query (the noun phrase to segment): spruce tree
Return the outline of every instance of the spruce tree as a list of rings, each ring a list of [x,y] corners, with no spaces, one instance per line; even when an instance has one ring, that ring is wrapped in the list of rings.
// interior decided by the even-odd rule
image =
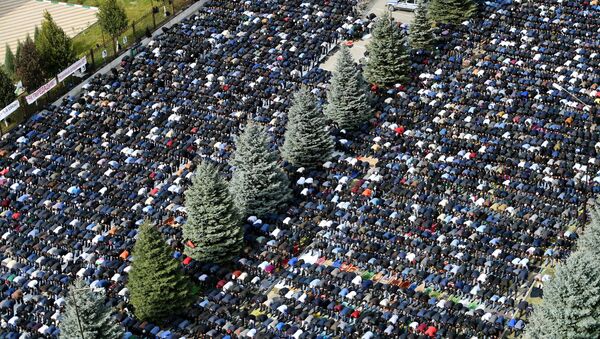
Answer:
[[[265,127],[252,123],[248,123],[243,132],[236,141],[236,149],[231,164],[234,168],[233,175],[229,187],[233,200],[243,216],[252,215],[262,217],[280,210],[285,207],[291,196],[288,177],[282,170],[278,162],[278,154],[270,149],[270,138]]]
[[[589,206],[590,218],[590,222],[586,227],[584,232],[581,236],[577,243],[577,251],[585,251],[590,255],[597,260],[600,260],[600,210],[598,209],[598,205],[595,203]]]
[[[139,228],[139,234],[133,249],[133,262],[127,286],[129,290],[131,303],[134,307],[134,315],[141,320],[159,322],[175,314],[181,313],[192,303],[190,283],[180,268],[180,263],[172,257],[172,251],[162,238],[160,232],[147,220]]]
[[[124,332],[123,329],[111,316],[112,309],[106,305],[104,291],[97,293],[91,290],[83,280],[77,279],[71,287],[67,297],[64,311],[61,316],[59,324],[60,334],[60,338],[77,338],[88,339],[121,338]]]
[[[343,129],[355,129],[371,117],[372,110],[370,106],[369,100],[367,83],[365,82],[361,72],[357,67],[353,60],[348,47],[342,45],[339,55],[329,86],[327,93],[327,99],[328,103],[324,110],[325,115]]]
[[[428,50],[433,45],[434,39],[432,25],[429,19],[427,11],[427,7],[422,0],[418,0],[417,7],[415,12],[415,16],[411,25],[409,29],[409,40],[411,48],[419,50]]]
[[[6,45],[6,49],[4,63],[4,68],[6,72],[9,77],[13,78],[15,73],[15,56],[12,51],[9,45],[7,43]]]
[[[457,25],[473,16],[477,11],[477,4],[472,0],[432,0],[428,7],[428,13],[431,21],[437,24],[450,24]]]
[[[542,303],[536,306],[530,318],[530,322],[526,328],[525,338],[542,339],[553,338],[557,339],[568,338],[600,338],[600,263],[584,251],[577,251],[572,253],[568,259],[557,267],[555,276],[544,286],[544,297]]]
[[[12,81],[2,68],[0,68],[0,109],[4,108],[11,103],[16,99],[15,91],[15,87]]]
[[[185,193],[185,205],[187,213],[187,220],[183,227],[183,233],[184,239],[188,244],[185,249],[185,254],[201,262],[227,262],[239,253],[243,244],[243,236],[240,224],[240,215],[229,192],[227,185],[221,177],[216,167],[208,162],[201,162],[192,180],[192,185]]]
[[[56,23],[48,11],[44,11],[44,18],[38,35],[35,39],[35,43],[41,58],[45,70],[47,74],[54,76],[67,67],[74,61],[75,56],[71,40],[63,30]]]
[[[333,141],[329,133],[326,129],[325,117],[317,105],[317,100],[313,94],[309,92],[305,87],[294,95],[293,103],[288,112],[288,120],[284,137],[285,139],[282,149],[282,157],[291,164],[297,167],[315,168],[330,159],[333,152]]]
[[[365,77],[370,83],[382,86],[391,86],[397,83],[406,81],[409,70],[409,60],[405,44],[405,36],[397,25],[393,18],[386,12],[376,23],[373,29],[372,38],[371,42],[367,45],[368,57],[365,69]]]
[[[16,63],[16,77],[22,81],[24,87],[30,92],[36,89],[43,84],[45,81],[44,71],[41,64],[41,59],[34,43],[29,36],[28,36],[25,42],[22,46],[21,50],[18,49]]]

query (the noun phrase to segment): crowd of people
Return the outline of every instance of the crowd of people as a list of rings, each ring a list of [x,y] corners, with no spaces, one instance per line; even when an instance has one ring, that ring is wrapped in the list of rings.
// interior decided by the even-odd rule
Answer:
[[[315,66],[341,41],[369,28],[371,19],[359,20],[352,1],[330,0],[322,2],[209,0],[197,13],[170,28],[112,72],[90,78],[81,95],[42,112],[1,140],[0,205],[2,299],[0,303],[1,337],[57,337],[57,324],[70,281],[80,276],[95,289],[105,289],[117,320],[132,334],[149,337],[321,337],[493,337],[523,330],[529,306],[523,297],[542,265],[566,257],[577,236],[577,229],[585,220],[585,203],[591,195],[600,191],[600,139],[597,132],[600,76],[600,7],[594,3],[542,0],[512,4],[508,1],[487,3],[479,17],[458,27],[438,29],[439,49],[434,54],[414,53],[412,81],[387,90],[376,88],[376,114],[359,133],[330,129],[336,140],[336,156],[316,171],[289,169],[296,198],[287,211],[269,221],[250,217],[244,225],[247,250],[229,267],[194,262],[182,254],[181,224],[185,222],[183,195],[197,163],[204,158],[219,164],[225,176],[231,174],[227,162],[234,149],[233,138],[249,119],[268,125],[275,144],[281,144],[291,95],[304,84],[323,100],[329,74]],[[146,217],[156,223],[186,271],[203,289],[191,310],[170,320],[170,326],[162,327],[135,319],[127,302],[126,284],[137,227]]]

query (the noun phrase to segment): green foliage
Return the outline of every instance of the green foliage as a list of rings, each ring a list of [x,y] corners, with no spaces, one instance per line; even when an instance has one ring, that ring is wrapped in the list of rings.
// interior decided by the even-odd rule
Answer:
[[[568,259],[557,267],[555,276],[544,286],[544,297],[542,303],[536,306],[526,329],[525,337],[534,339],[559,338],[600,338],[600,262],[584,251],[577,251],[572,253]]]
[[[437,24],[452,24],[457,25],[475,15],[477,11],[477,4],[472,0],[432,0],[429,5],[428,9],[429,19]]]
[[[243,216],[253,215],[263,217],[271,213],[275,213],[285,207],[291,196],[287,175],[283,172],[278,163],[278,156],[276,152],[270,150],[270,138],[265,127],[252,123],[248,123],[243,132],[236,141],[236,150],[231,163],[235,168],[230,185],[230,191],[234,201]]]
[[[240,214],[234,203],[227,186],[215,166],[207,162],[202,162],[199,166],[192,181],[192,185],[185,193],[185,205],[187,213],[187,221],[183,227],[184,241],[191,241],[193,246],[186,245],[185,254],[201,262],[227,262],[239,253],[243,244],[243,236],[240,224]]]
[[[18,39],[17,46],[15,54],[15,72],[16,70],[16,60],[18,60],[20,55],[21,55],[22,51],[23,43],[19,40]]]
[[[429,20],[427,7],[422,0],[419,0],[417,4],[417,8],[415,12],[415,16],[413,21],[409,29],[409,40],[411,48],[415,49],[419,49],[426,50],[430,49],[433,44],[434,40],[433,31],[431,21]]]
[[[5,107],[16,99],[15,91],[15,87],[10,77],[6,74],[2,68],[0,68],[0,109]]]
[[[285,139],[282,149],[282,157],[291,164],[297,167],[315,168],[330,159],[333,152],[333,141],[328,131],[325,129],[326,125],[324,116],[317,106],[317,100],[313,94],[309,92],[306,88],[303,88],[294,96],[293,103],[288,112],[288,121],[286,126]]]
[[[134,259],[127,286],[129,290],[131,303],[134,307],[134,314],[138,319],[159,322],[172,315],[183,312],[193,301],[191,294],[191,285],[187,277],[183,275],[179,262],[172,257],[172,251],[162,238],[160,232],[147,220],[139,228],[139,234],[133,250]]]
[[[100,4],[98,14],[97,12],[98,23],[103,31],[113,38],[114,41],[127,27],[128,23],[127,15],[123,7],[119,4],[117,0],[106,0]]]
[[[38,26],[36,24],[34,31],[34,36],[33,41],[37,43],[39,39],[40,34],[40,30]],[[45,10],[44,17],[45,17],[48,12],[46,11]]]
[[[367,45],[368,57],[367,63],[365,69],[365,78],[371,83],[381,86],[389,86],[406,81],[409,70],[409,60],[405,44],[405,38],[403,34],[392,17],[386,12],[376,23],[373,30],[371,42]]]
[[[332,76],[327,94],[328,103],[324,111],[325,115],[343,129],[355,129],[371,117],[372,109],[369,102],[368,86],[359,70],[353,60],[349,50],[346,46],[342,46],[336,66]]]
[[[4,68],[6,72],[9,77],[14,77],[15,71],[15,56],[12,51],[8,44],[6,44],[6,49],[4,63]]]
[[[120,338],[124,332],[122,328],[111,316],[111,308],[105,305],[105,298],[104,291],[97,293],[91,290],[82,279],[77,279],[71,287],[67,297],[64,311],[61,316],[59,325],[60,333],[60,338],[76,338],[89,339]]]
[[[596,202],[589,207],[590,217],[590,221],[577,243],[577,251],[584,251],[588,253],[597,260],[600,260],[600,211]]]
[[[67,67],[74,61],[75,57],[71,40],[63,30],[57,25],[48,11],[44,11],[44,18],[38,35],[35,39],[35,43],[41,58],[45,70],[47,74],[54,76]]]
[[[45,74],[41,62],[41,58],[34,43],[29,36],[28,36],[21,49],[17,49],[17,56],[15,70],[16,68],[16,77],[22,81],[24,87],[30,92],[36,89],[45,82]]]

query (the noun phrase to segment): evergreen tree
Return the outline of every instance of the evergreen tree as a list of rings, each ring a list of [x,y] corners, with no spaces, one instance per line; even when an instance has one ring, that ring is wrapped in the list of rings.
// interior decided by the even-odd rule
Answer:
[[[111,37],[113,41],[113,47],[116,55],[116,47],[118,36],[127,28],[128,22],[126,13],[122,6],[115,0],[105,0],[100,4],[98,14],[97,12],[98,23],[103,31]]]
[[[147,220],[139,228],[139,234],[133,249],[134,259],[127,286],[129,290],[131,303],[134,307],[134,313],[137,319],[158,322],[174,314],[182,313],[192,302],[190,284],[187,277],[182,273],[179,262],[172,257],[172,251],[162,238],[160,232]]]
[[[185,205],[187,213],[187,221],[183,227],[183,235],[188,244],[184,250],[187,255],[201,262],[225,262],[230,260],[240,252],[243,244],[243,236],[240,221],[239,211],[235,206],[226,184],[220,176],[216,167],[208,162],[202,162],[199,166],[192,181],[192,185],[185,193]]]
[[[294,95],[293,103],[288,112],[288,120],[284,137],[285,139],[282,149],[282,155],[285,160],[297,167],[314,168],[329,160],[333,151],[333,141],[328,131],[325,129],[326,125],[324,116],[317,106],[317,100],[314,95],[304,88]]]
[[[596,202],[587,207],[590,213],[590,221],[585,230],[579,239],[577,243],[577,251],[582,251],[587,253],[595,259],[600,261],[600,211]]]
[[[71,40],[63,30],[57,25],[48,11],[44,11],[44,17],[39,34],[35,39],[35,43],[43,63],[43,66],[47,74],[51,75],[55,75],[70,65],[74,61],[75,56]]]
[[[17,78],[21,80],[25,88],[29,91],[33,91],[43,84],[45,81],[44,71],[41,64],[41,59],[34,43],[29,36],[28,36],[21,49],[17,49],[17,56],[15,68]]]
[[[4,68],[6,72],[9,77],[13,78],[15,73],[15,56],[12,51],[8,44],[6,44],[6,49],[4,63]]]
[[[33,38],[35,43],[37,43],[39,39],[40,33],[39,27],[36,24],[34,31],[34,38]],[[45,13],[48,13],[46,10],[44,14],[45,17]]]
[[[278,163],[278,156],[276,152],[270,150],[270,138],[265,127],[252,123],[248,123],[243,132],[236,141],[236,150],[231,164],[235,167],[230,184],[230,190],[233,200],[243,216],[252,215],[262,217],[282,209],[292,196],[287,175],[283,172]]]
[[[437,24],[452,24],[457,25],[473,16],[477,11],[477,4],[472,0],[432,0],[428,7],[428,13],[431,21]]]
[[[17,47],[15,53],[15,73],[16,71],[16,60],[18,60],[19,59],[22,52],[22,47],[23,45],[21,41],[19,39],[17,42]]]
[[[427,7],[422,0],[418,0],[417,7],[415,12],[415,16],[411,25],[409,29],[409,40],[411,48],[419,50],[426,50],[430,48],[434,41],[433,31],[431,21],[429,20]]]
[[[372,110],[370,106],[368,92],[368,86],[363,77],[353,60],[349,50],[346,46],[342,46],[329,86],[327,97],[328,103],[325,108],[324,112],[326,116],[340,127],[344,129],[355,129],[371,117]]]
[[[368,57],[365,69],[365,78],[371,83],[381,86],[391,86],[400,82],[406,81],[409,70],[409,60],[405,45],[405,37],[391,16],[386,12],[376,23],[373,30],[371,42],[367,45]]]
[[[122,328],[111,316],[111,308],[106,305],[104,291],[97,293],[91,290],[82,279],[77,279],[71,288],[66,299],[65,309],[60,319],[59,326],[61,338],[76,338],[89,339],[120,338],[124,332]]]
[[[6,74],[2,68],[0,68],[0,109],[2,109],[12,102],[16,99],[15,91],[15,87],[10,77]]]
[[[600,263],[584,251],[574,251],[566,261],[557,267],[555,276],[544,286],[544,297],[542,303],[535,307],[526,330],[525,337],[535,339],[590,338],[600,338]]]

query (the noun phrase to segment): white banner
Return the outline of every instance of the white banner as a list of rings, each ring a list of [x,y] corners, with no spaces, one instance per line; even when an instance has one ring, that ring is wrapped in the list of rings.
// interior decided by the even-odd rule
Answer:
[[[83,57],[68,67],[57,75],[58,81],[61,82],[69,76],[87,64],[87,60],[85,55]]]
[[[26,100],[28,104],[30,104],[36,101],[40,97],[49,91],[57,85],[57,81],[55,77],[53,79],[44,85],[39,88],[34,92],[26,97]]]
[[[19,100],[17,99],[7,106],[1,110],[0,111],[0,121],[5,119],[7,117],[12,113],[17,110],[20,106]]]

